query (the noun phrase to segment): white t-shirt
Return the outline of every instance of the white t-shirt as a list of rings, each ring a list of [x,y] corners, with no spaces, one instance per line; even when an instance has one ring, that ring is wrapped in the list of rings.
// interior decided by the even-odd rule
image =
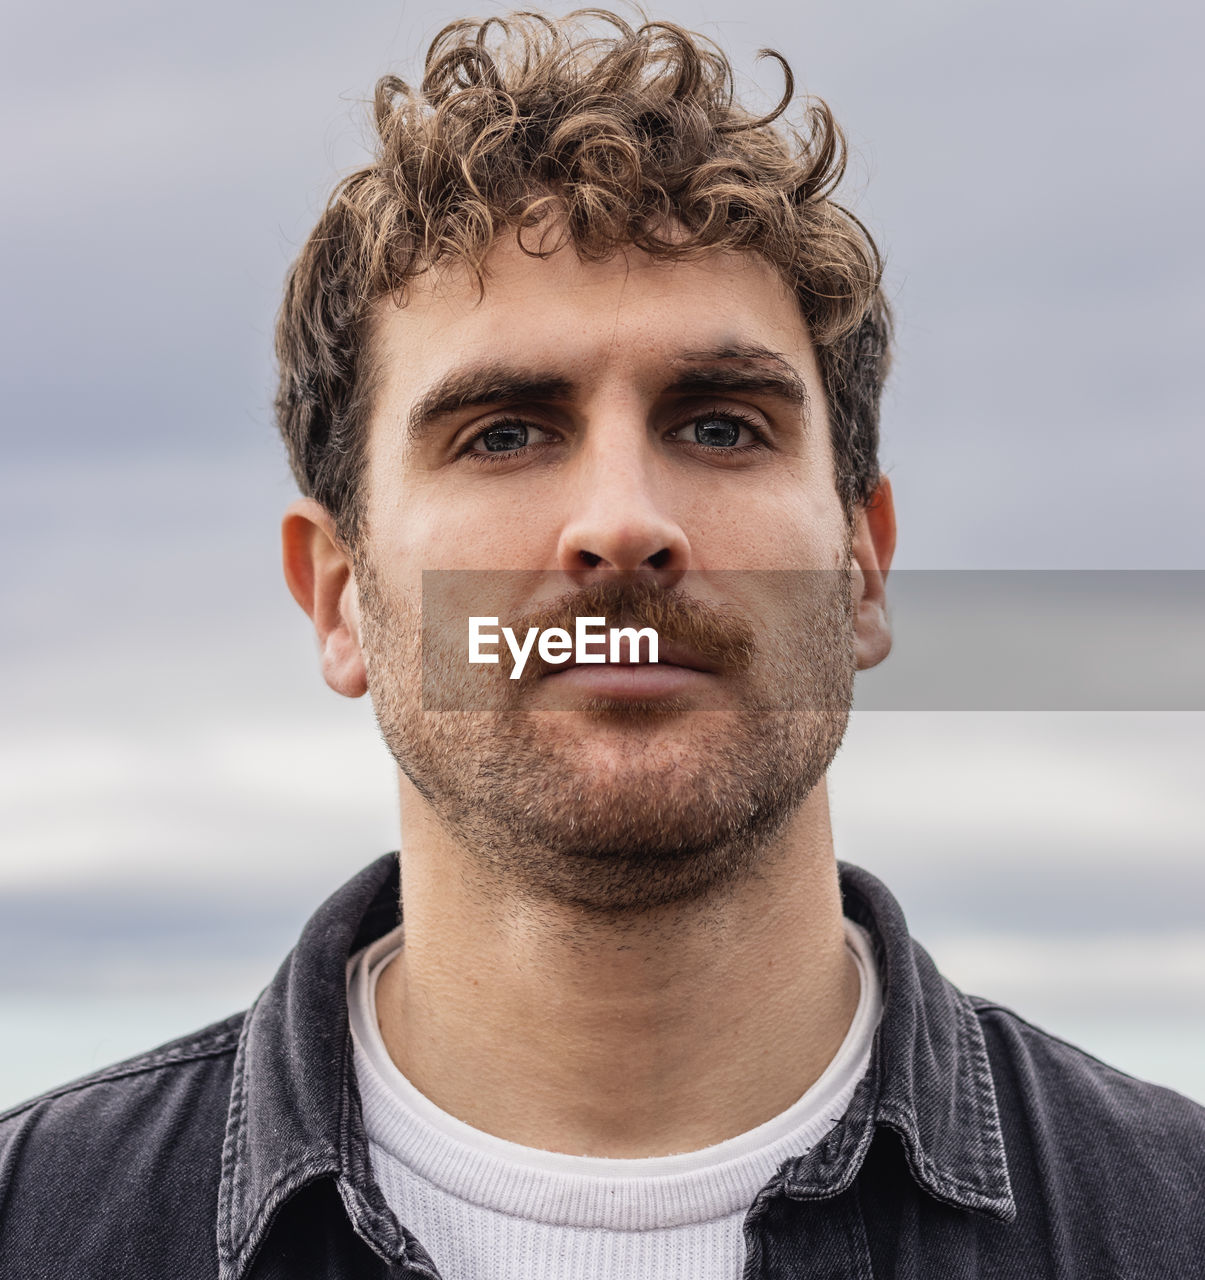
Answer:
[[[524,1147],[476,1129],[438,1108],[406,1079],[390,1059],[379,1030],[375,1002],[376,978],[402,945],[401,926],[353,957],[349,964],[349,1007],[357,1076],[374,1175],[392,1211],[426,1248],[446,1280],[740,1280],[744,1261],[743,1220],[755,1196],[784,1161],[811,1149],[841,1117],[866,1069],[881,1008],[881,988],[868,937],[860,927],[846,919],[846,939],[861,977],[861,995],[849,1029],[829,1067],[799,1101],[762,1125],[716,1145],[684,1154],[635,1159],[581,1157]]]

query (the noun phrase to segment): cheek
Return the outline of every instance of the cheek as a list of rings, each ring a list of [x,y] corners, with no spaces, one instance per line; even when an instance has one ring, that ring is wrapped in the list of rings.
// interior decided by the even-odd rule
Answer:
[[[774,518],[777,545],[785,567],[813,570],[839,569],[843,565],[846,536],[845,520],[835,495],[830,499],[811,496],[784,504]]]
[[[425,569],[548,569],[555,564],[559,530],[565,516],[555,487],[544,493],[534,486],[476,485],[470,492],[453,485],[424,485],[420,482],[410,486],[405,499],[381,514],[376,540],[386,558],[400,571],[415,577]]]
[[[842,567],[848,535],[845,518],[836,489],[830,448],[811,447],[805,458],[766,493],[766,525],[776,531],[776,539],[790,557],[788,567],[825,570]],[[820,430],[827,432],[827,423]]]
[[[734,567],[750,569],[830,569],[842,566],[845,540],[845,522],[836,493],[817,485],[780,482],[764,476],[740,493],[731,493],[722,504],[713,502],[693,503],[683,516],[687,535],[703,567]]]

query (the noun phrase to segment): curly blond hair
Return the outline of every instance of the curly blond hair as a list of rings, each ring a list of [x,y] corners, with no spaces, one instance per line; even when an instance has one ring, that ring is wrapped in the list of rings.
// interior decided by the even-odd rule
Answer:
[[[445,27],[431,44],[418,88],[386,75],[375,86],[377,149],[373,162],[340,182],[289,274],[275,338],[280,372],[277,417],[298,485],[332,512],[341,537],[353,546],[364,520],[359,500],[373,383],[366,348],[372,304],[387,294],[404,304],[408,282],[435,264],[457,260],[478,273],[496,237],[509,228],[529,254],[547,255],[568,238],[584,260],[603,260],[627,245],[669,260],[717,250],[755,251],[774,265],[795,294],[819,358],[830,414],[837,487],[847,517],[870,498],[878,482],[878,402],[889,359],[891,320],[881,286],[882,261],[873,240],[858,219],[831,198],[845,171],[845,139],[825,102],[806,98],[800,127],[784,122],[795,93],[791,68],[778,52],[763,50],[783,68],[786,89],[774,111],[756,117],[736,102],[731,63],[712,42],[669,22],[650,22],[635,28],[610,11],[588,9],[557,18],[527,11],[485,21],[462,20]],[[563,233],[550,248],[545,232],[555,223]]]

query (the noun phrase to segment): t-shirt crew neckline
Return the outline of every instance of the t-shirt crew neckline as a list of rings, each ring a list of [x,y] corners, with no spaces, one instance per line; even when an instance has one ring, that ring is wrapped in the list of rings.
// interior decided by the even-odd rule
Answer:
[[[745,1209],[783,1160],[805,1154],[839,1121],[868,1066],[871,1046],[881,1011],[881,989],[869,937],[861,927],[846,918],[845,935],[860,977],[860,997],[845,1038],[823,1074],[796,1103],[761,1125],[710,1147],[678,1154],[632,1159],[580,1156],[526,1147],[474,1128],[436,1106],[405,1077],[389,1057],[376,1018],[376,984],[382,971],[403,945],[404,926],[399,926],[351,958],[348,968],[349,1013],[364,1120],[373,1162],[395,1161],[448,1195],[492,1210],[554,1225],[617,1230],[641,1230],[710,1221]]]

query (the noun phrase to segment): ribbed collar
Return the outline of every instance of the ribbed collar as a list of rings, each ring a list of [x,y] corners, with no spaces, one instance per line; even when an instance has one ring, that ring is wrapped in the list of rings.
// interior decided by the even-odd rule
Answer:
[[[348,957],[399,923],[398,855],[389,853],[371,864],[318,909],[275,977],[247,1015],[237,1052],[222,1162],[218,1225],[220,1280],[242,1280],[282,1206],[305,1187],[322,1180],[334,1182],[352,1228],[398,1275],[437,1278],[431,1259],[389,1210],[372,1176],[355,1077],[347,1011],[346,977]],[[860,868],[840,864],[845,913],[870,933],[883,985],[884,1010],[867,1074],[842,1121],[806,1156],[786,1162],[758,1198],[782,1194],[802,1199],[831,1197],[851,1185],[879,1124],[899,1133],[914,1179],[943,1202],[1010,1220],[1015,1214],[984,1037],[968,1000],[938,973],[931,959],[909,936],[901,909],[884,885]]]
[[[375,1172],[387,1187],[386,1169],[416,1177],[439,1195],[534,1225],[624,1233],[705,1226],[744,1212],[784,1161],[811,1150],[843,1115],[868,1068],[871,1046],[881,1010],[877,972],[866,931],[846,920],[847,943],[859,966],[873,971],[861,982],[858,1004],[842,1044],[822,1074],[795,1103],[761,1125],[703,1149],[653,1157],[612,1159],[538,1151],[474,1129],[438,1108],[404,1077],[392,1062],[377,1023],[372,971],[402,945],[402,926],[363,951],[350,976],[350,1018],[365,1127],[373,1149]]]

